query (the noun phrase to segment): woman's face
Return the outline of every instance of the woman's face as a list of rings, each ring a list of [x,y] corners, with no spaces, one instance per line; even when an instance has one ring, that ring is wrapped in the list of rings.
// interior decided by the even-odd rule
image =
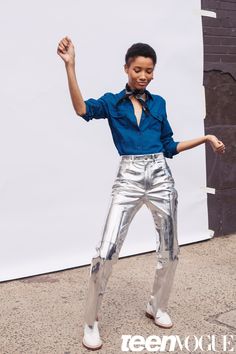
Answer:
[[[150,82],[153,78],[154,66],[153,62],[151,58],[147,58],[142,56],[137,57],[131,61],[129,65],[125,64],[124,67],[126,74],[127,72],[128,78],[128,83],[131,88],[136,89],[145,89]]]

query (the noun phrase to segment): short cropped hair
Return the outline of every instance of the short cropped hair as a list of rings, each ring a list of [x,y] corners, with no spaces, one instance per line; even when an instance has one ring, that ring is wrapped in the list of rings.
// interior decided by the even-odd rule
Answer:
[[[130,62],[139,56],[147,57],[152,59],[154,66],[155,66],[157,59],[155,50],[149,45],[145,43],[134,43],[127,51],[126,55],[125,56],[125,62],[129,67]]]

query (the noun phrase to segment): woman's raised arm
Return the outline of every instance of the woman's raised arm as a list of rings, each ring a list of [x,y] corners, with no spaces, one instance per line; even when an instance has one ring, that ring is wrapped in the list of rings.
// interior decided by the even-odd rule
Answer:
[[[68,36],[66,36],[59,42],[57,50],[57,54],[64,60],[67,74],[69,90],[70,92],[72,103],[76,113],[79,115],[84,115],[86,112],[86,106],[79,87],[77,82],[75,70],[75,53],[74,46],[71,40]]]

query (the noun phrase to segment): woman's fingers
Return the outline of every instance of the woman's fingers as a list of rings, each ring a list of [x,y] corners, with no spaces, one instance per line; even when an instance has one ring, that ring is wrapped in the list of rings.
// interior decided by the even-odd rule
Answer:
[[[222,149],[226,147],[225,146],[222,142],[221,144],[218,148],[218,149]]]
[[[58,51],[62,53],[66,53],[66,51],[63,47],[59,46]]]
[[[59,48],[63,50],[67,49],[66,48],[65,42],[64,44],[62,40],[59,44]]]
[[[224,153],[225,151],[225,145],[223,144],[215,150],[217,151],[215,152]]]
[[[226,147],[225,146],[223,142],[218,140],[218,142],[217,140],[218,146],[215,148],[219,149],[224,148],[222,147]]]
[[[70,38],[67,36],[65,37],[59,42],[58,47],[61,51],[66,52],[66,51],[68,47],[71,42]]]
[[[63,40],[62,38],[62,44],[66,46],[69,44],[69,39],[68,41],[65,37]]]

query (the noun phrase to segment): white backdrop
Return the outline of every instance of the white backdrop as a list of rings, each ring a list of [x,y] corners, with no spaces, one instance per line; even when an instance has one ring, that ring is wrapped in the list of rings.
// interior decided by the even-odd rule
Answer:
[[[77,79],[85,99],[92,97],[97,98],[107,91],[118,92],[124,88],[127,78],[123,68],[125,52],[134,42],[146,42],[155,48],[158,58],[154,78],[148,88],[151,92],[162,95],[166,99],[168,118],[173,130],[176,142],[204,135],[204,121],[205,109],[203,84],[203,44],[200,5],[200,0],[180,0],[176,2],[169,0],[146,0],[144,6],[141,0],[116,1],[104,0],[34,2],[26,0],[3,3],[0,15],[1,37],[1,107],[0,154],[1,171],[0,178],[0,232],[1,238],[0,261],[0,281],[58,270],[90,263],[96,245],[100,240],[111,196],[111,188],[117,171],[120,158],[113,144],[107,120],[93,120],[88,123],[75,114],[70,98],[64,62],[56,53],[58,42],[67,34],[75,45]],[[173,175],[179,195],[178,221],[179,243],[183,244],[209,238],[207,211],[205,156],[205,147],[202,145],[177,155],[172,159],[167,159]],[[145,205],[137,214],[131,225],[120,256],[135,254],[156,249],[154,223]]]

